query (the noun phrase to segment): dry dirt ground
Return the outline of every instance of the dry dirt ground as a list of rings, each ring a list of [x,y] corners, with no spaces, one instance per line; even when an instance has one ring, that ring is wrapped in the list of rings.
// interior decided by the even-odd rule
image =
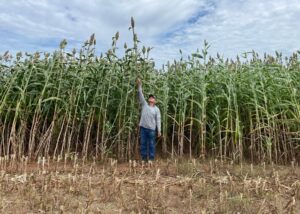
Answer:
[[[253,165],[244,163],[243,165],[213,160],[209,161],[191,160],[161,160],[148,164],[132,161],[125,163],[119,163],[111,159],[105,163],[87,162],[74,158],[67,160],[40,159],[37,163],[27,163],[26,159],[19,161],[12,161],[2,158],[0,162],[0,213],[7,213],[300,213],[300,170],[298,164],[287,166],[268,164]]]

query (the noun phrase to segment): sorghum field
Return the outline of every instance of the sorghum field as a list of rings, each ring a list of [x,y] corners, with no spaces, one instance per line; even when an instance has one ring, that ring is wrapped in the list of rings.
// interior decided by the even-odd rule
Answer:
[[[80,50],[66,51],[67,40],[63,40],[58,50],[52,53],[18,53],[14,56],[7,52],[0,56],[0,208],[3,213],[50,212],[142,213],[300,213],[300,207],[300,142],[300,52],[284,58],[281,53],[259,55],[253,51],[233,59],[225,59],[219,55],[212,57],[208,54],[209,44],[205,42],[202,50],[197,51],[186,58],[168,63],[160,69],[155,68],[151,55],[151,49],[140,45],[132,19],[130,29],[134,38],[130,45],[125,44],[123,57],[115,52],[123,46],[118,44],[119,33],[113,37],[111,49],[100,55],[95,54],[96,39],[93,34]],[[153,163],[140,163],[139,158],[139,111],[135,81],[138,77],[142,79],[144,92],[156,94],[162,115],[162,135],[157,144],[158,160]]]

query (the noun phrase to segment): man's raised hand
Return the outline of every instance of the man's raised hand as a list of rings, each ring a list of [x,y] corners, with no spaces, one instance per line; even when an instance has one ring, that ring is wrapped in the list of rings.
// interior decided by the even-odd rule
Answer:
[[[140,78],[137,78],[136,81],[137,86],[140,86],[142,83]]]

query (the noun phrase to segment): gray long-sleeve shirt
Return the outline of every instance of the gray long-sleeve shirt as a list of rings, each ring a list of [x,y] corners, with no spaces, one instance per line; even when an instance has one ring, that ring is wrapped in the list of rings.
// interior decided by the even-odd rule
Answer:
[[[141,84],[138,88],[138,95],[141,106],[142,106],[141,117],[139,125],[145,128],[156,130],[156,128],[159,133],[161,132],[161,114],[159,108],[156,106],[149,106],[146,100],[145,99],[143,94]]]

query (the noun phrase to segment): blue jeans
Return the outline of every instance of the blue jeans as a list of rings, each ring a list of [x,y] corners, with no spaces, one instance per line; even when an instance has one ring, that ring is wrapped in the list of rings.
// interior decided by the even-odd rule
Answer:
[[[155,156],[155,145],[156,131],[151,129],[145,128],[141,126],[140,129],[141,144],[140,149],[142,160],[147,160],[149,157],[149,160],[154,160]]]

